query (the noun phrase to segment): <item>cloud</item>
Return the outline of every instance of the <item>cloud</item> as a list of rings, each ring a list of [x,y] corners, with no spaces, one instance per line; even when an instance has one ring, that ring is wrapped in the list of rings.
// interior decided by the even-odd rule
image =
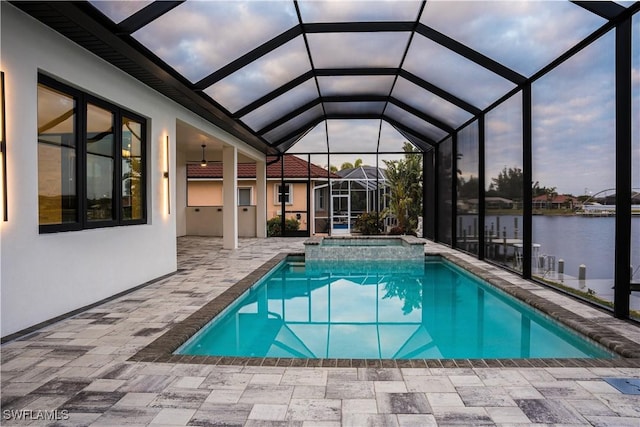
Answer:
[[[365,157],[364,153],[371,152],[375,153],[378,140],[378,133],[380,125],[380,120],[341,120],[331,119],[326,122],[330,137],[329,141],[332,153],[348,152],[353,153],[363,153],[356,156],[352,154],[346,155],[338,155],[342,162],[348,161],[353,163],[356,157],[364,158],[366,164],[375,165],[375,155]],[[300,140],[289,152],[294,153],[326,152],[326,141],[325,122],[322,122]],[[403,145],[407,140],[390,125],[383,120],[380,135],[381,152],[402,152]],[[396,159],[403,156],[394,154],[380,154],[386,159]],[[332,160],[332,164],[341,165],[336,161]],[[333,159],[336,154],[331,154]]]
[[[385,111],[385,116],[390,118],[400,123],[413,130],[417,133],[434,142],[438,142],[439,141],[447,136],[447,132],[416,116],[400,108],[393,104],[389,104]]]
[[[615,107],[612,87],[614,58],[613,33],[610,33],[533,84],[533,119],[534,179],[565,192],[580,192],[585,187],[611,186],[615,168]],[[525,2],[521,1],[455,2],[428,1],[420,21],[525,75],[535,72],[604,23],[601,18],[570,2]],[[192,82],[197,81],[270,39],[298,24],[294,3],[290,1],[189,1],[180,5],[134,34],[135,38]],[[405,62],[407,70],[481,108],[487,106],[515,86],[511,83],[416,33]],[[233,112],[309,70],[311,66],[303,38],[298,37],[207,89],[207,94]],[[408,33],[308,34],[314,64],[319,67],[370,66],[398,66],[408,40]],[[421,2],[389,1],[300,1],[301,16],[306,22],[414,20]],[[521,96],[516,97],[487,115],[487,177],[495,176],[502,168],[522,165]],[[452,126],[458,126],[469,118],[469,114],[399,77],[393,95],[418,109],[441,119]],[[377,138],[378,125],[365,126],[357,121],[346,121],[338,126],[331,123],[329,135],[332,145],[357,151],[367,149]],[[354,78],[319,79],[321,89],[335,95],[367,91],[384,93],[389,84],[385,77]],[[640,14],[633,19],[633,133],[636,153],[640,144],[638,119],[640,108]],[[292,94],[292,98],[275,100],[249,119],[256,129],[276,116],[290,111],[309,97]],[[143,7],[146,3],[124,2],[99,2],[96,6],[117,22]],[[327,146],[323,123],[301,140],[300,146]],[[639,157],[634,155],[634,181],[640,174]],[[392,128],[390,143],[400,145],[401,138]],[[291,122],[274,133],[281,134],[295,127]],[[423,123],[409,122],[412,127],[419,128]]]
[[[232,112],[236,111],[240,108],[276,89],[291,80],[303,74],[311,69],[303,38],[300,36],[281,46],[268,54],[246,66],[205,90],[205,92]]]
[[[346,93],[354,94],[381,95],[388,95],[390,91],[395,77],[390,75],[384,76],[318,76],[318,82],[323,96],[343,95]]]
[[[135,38],[166,62],[194,83],[206,76],[272,38],[298,24],[293,2],[277,1],[226,2],[218,1],[190,1],[182,4],[133,34]]]
[[[486,188],[491,182],[491,178],[495,178],[505,168],[523,168],[523,152],[522,143],[523,139],[522,120],[522,95],[518,93],[507,100],[486,115],[485,124],[485,148]]]
[[[420,35],[416,34],[411,44],[403,66],[406,70],[480,108],[485,108],[516,86],[509,81],[463,57]]]
[[[299,2],[300,11],[304,22],[341,22],[354,21],[358,22],[381,21],[408,21],[415,20],[418,14],[420,7],[420,1],[395,0],[353,1],[336,0],[332,1],[303,1]]]
[[[423,89],[411,82],[401,77],[397,81],[393,91],[392,96],[413,107],[436,118],[455,128],[461,125],[473,116],[470,113],[441,98],[430,92]]]
[[[314,81],[312,78],[308,80],[282,95],[265,104],[242,117],[242,120],[252,128],[257,131],[269,124],[283,115],[287,114],[313,100],[318,98],[318,92]]]
[[[560,193],[582,194],[585,187],[595,191],[615,186],[615,114],[614,33],[609,33],[533,84],[532,88],[534,128],[533,133],[533,149],[534,181],[539,181],[541,186],[556,187]]]
[[[470,1],[450,2],[428,1],[420,21],[451,37],[525,75],[531,75],[589,34],[599,26],[604,24],[604,20],[580,7],[568,2],[549,2],[499,1],[477,2]]]
[[[113,21],[117,23],[132,15],[152,2],[153,1],[115,1],[99,0],[93,1],[93,0],[89,2]]]
[[[314,65],[318,68],[373,67],[399,67],[405,49],[410,35],[410,32],[379,32],[375,33],[313,33],[306,35]]]
[[[376,152],[378,138],[379,120],[330,120],[327,122],[329,133],[329,144],[331,152]]]
[[[288,152],[293,153],[326,153],[327,149],[326,134],[324,121],[317,125],[296,143]],[[318,157],[326,157],[324,154]]]

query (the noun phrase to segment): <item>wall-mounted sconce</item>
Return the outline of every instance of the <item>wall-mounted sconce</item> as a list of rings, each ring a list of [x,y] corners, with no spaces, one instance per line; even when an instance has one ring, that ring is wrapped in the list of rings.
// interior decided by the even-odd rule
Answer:
[[[207,165],[207,161],[205,157],[205,149],[206,145],[204,144],[201,145],[202,149],[202,159],[200,165],[202,167],[206,167]]]
[[[3,221],[8,221],[8,205],[7,184],[6,135],[6,120],[5,97],[5,87],[4,72],[0,72],[0,121],[1,119],[0,128],[0,154],[2,157],[2,193]]]
[[[167,201],[167,214],[170,214],[170,204],[171,206],[170,197],[170,157],[169,159],[170,147],[169,137],[167,134],[166,138],[165,149],[166,157],[165,155],[166,162],[165,167],[164,178],[166,179]]]

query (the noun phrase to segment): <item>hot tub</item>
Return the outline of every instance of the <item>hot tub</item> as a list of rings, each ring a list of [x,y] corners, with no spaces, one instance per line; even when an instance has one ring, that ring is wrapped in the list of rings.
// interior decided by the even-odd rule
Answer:
[[[425,240],[414,236],[333,236],[331,237],[313,237],[304,242],[305,246],[305,257],[306,261],[321,260],[331,261],[336,260],[364,260],[371,261],[386,260],[390,261],[397,260],[415,260],[424,261],[424,250]]]

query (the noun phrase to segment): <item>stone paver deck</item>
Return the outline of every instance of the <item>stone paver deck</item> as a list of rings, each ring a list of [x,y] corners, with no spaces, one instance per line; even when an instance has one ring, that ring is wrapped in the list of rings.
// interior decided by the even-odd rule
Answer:
[[[155,343],[230,289],[281,252],[303,252],[303,239],[242,239],[237,251],[222,250],[222,239],[187,237],[178,239],[178,273],[1,346],[1,388],[2,408],[0,425],[138,426],[203,426],[226,425],[267,426],[306,426],[553,425],[640,426],[640,395],[624,395],[606,382],[604,378],[640,378],[640,328],[475,259],[428,242],[426,252],[448,254],[491,277],[498,286],[556,314],[608,345],[635,357],[595,361],[552,360],[533,363],[520,361],[420,361],[408,364],[377,361],[339,365],[337,360],[295,366],[293,360],[267,359],[227,360],[178,356],[175,361],[150,351]]]

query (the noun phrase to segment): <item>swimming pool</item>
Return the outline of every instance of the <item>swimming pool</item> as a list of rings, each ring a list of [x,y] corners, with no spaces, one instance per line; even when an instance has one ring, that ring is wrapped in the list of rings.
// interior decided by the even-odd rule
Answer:
[[[512,298],[445,260],[429,257],[426,262],[398,270],[398,262],[378,262],[365,264],[357,261],[328,262],[309,270],[302,259],[290,257],[253,286],[177,350],[177,354],[241,357],[384,359],[494,359],[547,358],[612,358],[611,353],[565,328],[521,302]]]

